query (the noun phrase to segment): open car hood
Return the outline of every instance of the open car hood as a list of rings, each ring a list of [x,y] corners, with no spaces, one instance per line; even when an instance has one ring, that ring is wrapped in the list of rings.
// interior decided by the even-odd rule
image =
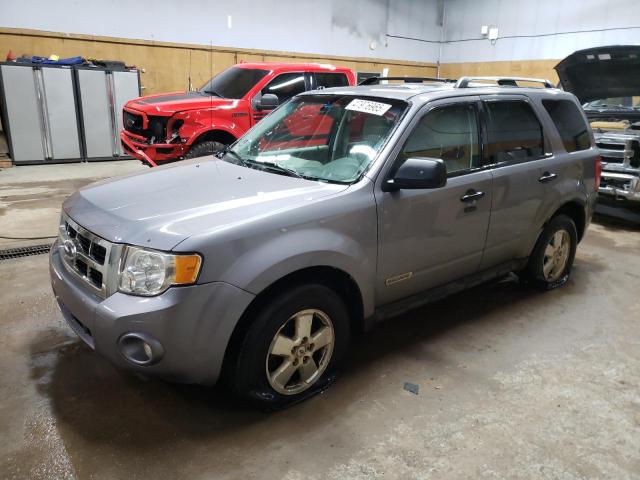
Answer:
[[[577,51],[567,57],[554,67],[558,75],[563,89],[574,94],[582,104],[591,101],[604,98],[636,96],[640,94],[640,45],[614,45],[587,49]]]

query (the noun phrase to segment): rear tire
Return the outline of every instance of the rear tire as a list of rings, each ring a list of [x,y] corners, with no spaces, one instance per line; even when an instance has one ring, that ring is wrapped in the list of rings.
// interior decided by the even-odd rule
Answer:
[[[237,395],[262,408],[276,409],[302,400],[328,387],[328,378],[332,377],[349,345],[350,325],[348,312],[341,297],[332,290],[322,285],[308,284],[285,291],[272,298],[257,314],[241,342],[229,380]]]
[[[545,290],[549,290],[562,286],[568,281],[574,260],[577,244],[577,231],[574,221],[566,215],[557,215],[550,220],[540,235],[531,255],[528,264],[523,273],[526,280],[535,286]]]
[[[189,159],[212,155],[216,152],[226,147],[221,143],[209,140],[197,143],[190,148],[189,152],[185,155],[184,159]]]

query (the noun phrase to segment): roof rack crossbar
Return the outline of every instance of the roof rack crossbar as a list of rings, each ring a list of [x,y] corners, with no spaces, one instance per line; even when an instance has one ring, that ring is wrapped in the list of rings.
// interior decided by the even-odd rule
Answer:
[[[445,78],[423,77],[371,77],[366,79],[359,83],[359,85],[369,85],[380,84],[381,81],[394,80],[401,80],[405,83],[416,83],[429,82],[450,83],[454,83],[457,81],[450,79]]]
[[[525,82],[539,83],[543,84],[545,88],[556,88],[549,80],[545,79],[522,77],[513,77],[491,76],[473,76],[475,77],[466,76],[460,78],[456,83],[455,88],[469,88],[471,83],[475,81],[495,81],[500,86],[518,87],[517,82]]]

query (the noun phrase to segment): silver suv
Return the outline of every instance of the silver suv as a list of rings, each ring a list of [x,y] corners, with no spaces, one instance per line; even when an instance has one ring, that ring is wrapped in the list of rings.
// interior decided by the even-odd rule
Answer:
[[[49,256],[52,286],[66,321],[82,340],[118,366],[182,382],[213,384],[221,377],[241,396],[276,408],[304,398],[329,385],[354,333],[368,329],[377,321],[510,272],[546,289],[564,284],[570,273],[577,245],[590,222],[599,180],[599,159],[591,131],[575,97],[543,83],[541,88],[525,88],[521,78],[463,79],[457,81],[371,85],[328,89],[301,94],[273,112],[232,146],[213,157],[200,158],[85,187],[64,201],[59,237]]]

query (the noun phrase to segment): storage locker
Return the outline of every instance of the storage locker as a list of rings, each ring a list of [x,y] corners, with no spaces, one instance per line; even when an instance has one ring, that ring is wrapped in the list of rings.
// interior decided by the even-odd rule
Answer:
[[[81,159],[81,155],[75,97],[73,75],[71,67],[55,66],[26,65],[6,63],[0,65],[2,85],[3,125],[8,135],[10,155],[15,164],[68,161]]]
[[[126,153],[122,150],[119,135],[122,128],[122,109],[125,103],[133,98],[140,96],[139,75],[138,70],[113,71],[88,67],[77,67],[76,70],[82,128],[84,137],[85,157],[88,161],[122,157],[127,157]]]

